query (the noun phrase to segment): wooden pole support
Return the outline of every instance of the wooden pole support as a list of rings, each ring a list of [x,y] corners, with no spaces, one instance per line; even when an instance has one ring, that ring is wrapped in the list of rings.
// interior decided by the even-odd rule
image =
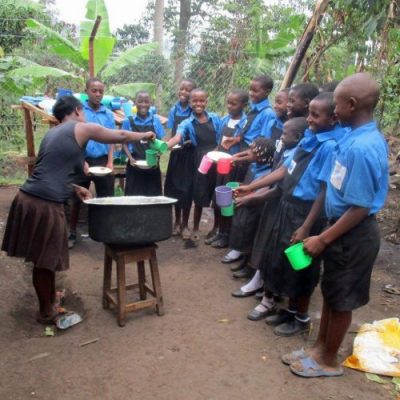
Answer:
[[[94,71],[94,40],[97,33],[98,28],[102,19],[102,17],[101,16],[97,16],[96,20],[91,33],[89,40],[89,74],[90,78],[93,78],[95,74]]]

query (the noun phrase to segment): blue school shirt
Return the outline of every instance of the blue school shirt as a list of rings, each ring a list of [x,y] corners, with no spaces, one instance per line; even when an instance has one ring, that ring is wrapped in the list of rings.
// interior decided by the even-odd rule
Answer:
[[[300,148],[308,152],[316,151],[314,155],[292,193],[292,196],[305,201],[314,201],[319,194],[321,182],[324,178],[325,174],[324,166],[327,161],[329,161],[338,141],[343,137],[345,130],[337,124],[334,129],[330,131],[322,132],[316,134],[308,129],[305,132],[303,137],[296,148]],[[295,150],[290,157],[283,164],[287,169],[289,174],[295,166],[293,159],[296,152]]]
[[[165,132],[160,120],[157,116],[152,114],[149,111],[145,119],[142,118],[136,114],[133,115],[133,119],[136,126],[148,126],[153,125],[154,129],[154,133],[156,134],[157,139],[161,139],[165,136]],[[124,118],[122,125],[122,129],[132,131],[132,129],[129,118]],[[128,148],[131,153],[135,151],[135,147],[133,142],[128,143]]]
[[[235,129],[233,133],[233,137],[235,137],[239,135],[241,130],[243,129],[246,123],[247,119],[247,115],[243,112],[238,123],[236,124]],[[232,118],[229,114],[222,118],[220,127],[219,138],[220,136],[221,138],[223,129],[228,123]],[[233,155],[234,154],[238,153],[240,150],[240,144],[238,143],[233,146],[229,149],[229,153]]]
[[[376,214],[382,207],[387,197],[389,176],[388,157],[388,149],[386,141],[378,129],[375,120],[347,132],[337,145],[333,155],[329,173],[326,180],[327,184],[327,191],[325,203],[327,218],[340,218],[352,205],[369,209],[369,215]]]
[[[182,107],[180,102],[177,102],[170,110],[168,117],[167,126],[167,128],[171,129],[174,127],[175,121],[175,116],[188,118],[190,115],[192,111],[191,107],[188,105],[184,110]]]
[[[115,124],[114,117],[111,111],[101,104],[100,105],[99,109],[95,110],[89,106],[88,100],[82,103],[86,122],[95,123],[107,128],[112,129],[116,128]],[[109,145],[92,140],[89,140],[86,146],[85,157],[94,158],[98,158],[108,154],[109,149]]]
[[[251,103],[251,110],[261,110],[255,118],[252,123],[248,130],[245,134],[243,138],[247,144],[251,144],[255,139],[261,135],[267,138],[271,136],[271,133],[264,132],[263,127],[272,121],[276,119],[276,115],[272,108],[268,99],[266,99],[258,103]]]
[[[197,146],[197,141],[194,126],[199,123],[199,122],[195,115],[191,113],[190,117],[180,123],[177,129],[177,134],[182,135],[182,142],[189,140],[192,142],[193,146]],[[211,112],[204,112],[212,123],[216,133],[216,146],[219,142],[220,138],[221,125],[221,121],[220,117],[216,114]]]

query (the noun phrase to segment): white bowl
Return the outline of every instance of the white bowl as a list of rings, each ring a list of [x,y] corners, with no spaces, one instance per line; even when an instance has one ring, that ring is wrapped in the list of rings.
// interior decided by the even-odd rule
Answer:
[[[89,173],[96,176],[104,176],[109,174],[112,173],[112,169],[108,168],[109,167],[98,166],[94,166],[89,168]]]

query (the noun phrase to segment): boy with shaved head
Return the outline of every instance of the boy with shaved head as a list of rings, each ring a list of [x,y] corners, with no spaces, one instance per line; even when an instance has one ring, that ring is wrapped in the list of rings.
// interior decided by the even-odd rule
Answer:
[[[341,124],[351,128],[338,144],[326,175],[327,190],[325,200],[325,210],[330,226],[319,235],[310,237],[304,240],[304,246],[307,252],[315,257],[321,254],[324,260],[324,273],[321,286],[324,301],[318,337],[313,347],[308,350],[297,350],[282,357],[282,361],[289,365],[294,374],[305,377],[336,376],[342,375],[343,371],[338,361],[338,350],[351,323],[353,310],[368,303],[371,273],[380,246],[380,235],[375,215],[382,207],[386,198],[388,187],[388,152],[387,145],[373,118],[373,112],[379,97],[379,87],[372,77],[364,73],[358,73],[343,80],[336,88],[334,94],[336,106],[335,111]]]

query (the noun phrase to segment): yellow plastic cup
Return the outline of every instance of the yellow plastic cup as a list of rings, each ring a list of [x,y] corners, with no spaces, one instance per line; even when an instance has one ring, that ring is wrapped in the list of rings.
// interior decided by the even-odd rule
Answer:
[[[312,261],[312,257],[304,251],[304,246],[302,242],[299,242],[289,247],[284,251],[291,265],[294,270],[301,270],[311,265]]]

